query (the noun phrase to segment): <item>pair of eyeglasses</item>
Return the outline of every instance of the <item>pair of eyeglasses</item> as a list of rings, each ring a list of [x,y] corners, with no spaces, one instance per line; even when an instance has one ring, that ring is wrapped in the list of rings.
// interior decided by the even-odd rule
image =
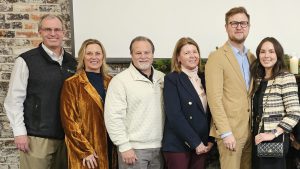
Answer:
[[[55,29],[49,28],[42,28],[41,30],[47,33],[52,33],[52,32],[56,33],[60,33],[63,32],[63,29],[59,28],[53,28]]]
[[[228,23],[230,24],[232,28],[237,28],[239,24],[242,28],[244,28],[248,27],[249,24],[248,21],[242,21],[240,22],[234,21]]]

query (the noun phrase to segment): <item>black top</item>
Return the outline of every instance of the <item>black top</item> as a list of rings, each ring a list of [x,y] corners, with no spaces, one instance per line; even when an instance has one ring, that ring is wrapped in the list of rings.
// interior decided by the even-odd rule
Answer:
[[[86,73],[86,74],[90,83],[91,83],[94,88],[95,88],[102,99],[103,103],[105,102],[106,91],[104,87],[103,78],[103,77],[101,73],[87,72]],[[109,136],[107,134],[108,151],[109,164],[109,168],[112,168],[112,159],[113,153],[112,155],[113,148],[113,144]]]
[[[253,100],[253,107],[254,127],[254,135],[257,135],[258,133],[259,122],[260,122],[262,116],[263,110],[263,98],[265,91],[266,90],[268,81],[262,80],[256,92],[255,93]],[[261,118],[257,118],[258,115]]]
[[[101,73],[87,72],[86,73],[89,81],[92,85],[97,91],[98,93],[101,97],[103,101],[104,104],[105,101],[106,92],[105,90],[103,82],[103,78]]]

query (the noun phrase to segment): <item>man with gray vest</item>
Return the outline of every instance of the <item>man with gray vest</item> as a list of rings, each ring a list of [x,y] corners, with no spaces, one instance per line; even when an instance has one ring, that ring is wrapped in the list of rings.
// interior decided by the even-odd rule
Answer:
[[[20,169],[62,169],[67,168],[67,162],[66,151],[64,143],[64,134],[61,122],[59,108],[61,87],[65,79],[75,73],[76,65],[76,60],[62,48],[62,43],[65,32],[62,19],[58,16],[49,14],[41,17],[38,27],[38,31],[43,41],[38,47],[21,54],[16,60],[11,77],[9,85],[9,89],[4,104],[5,109],[13,131],[16,146],[20,151]]]

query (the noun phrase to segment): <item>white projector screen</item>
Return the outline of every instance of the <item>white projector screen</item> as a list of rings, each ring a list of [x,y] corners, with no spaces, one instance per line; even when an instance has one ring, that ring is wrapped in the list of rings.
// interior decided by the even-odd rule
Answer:
[[[272,36],[278,39],[284,47],[286,54],[295,55],[299,57],[300,51],[300,0],[229,0],[193,0],[73,0],[73,36],[74,44],[73,51],[76,57],[82,42],[88,38],[95,38],[101,41],[106,49],[108,58],[129,58],[129,45],[131,40],[135,37],[141,35],[149,37],[154,43],[156,48],[155,55],[156,58],[170,58],[172,54],[176,41],[183,36],[187,36],[192,38],[197,42],[200,47],[201,57],[207,58],[210,52],[215,50],[216,46],[222,46],[227,39],[227,35],[225,29],[225,14],[230,8],[238,6],[245,6],[250,16],[250,33],[246,41],[245,45],[254,53],[259,42],[265,37]]]

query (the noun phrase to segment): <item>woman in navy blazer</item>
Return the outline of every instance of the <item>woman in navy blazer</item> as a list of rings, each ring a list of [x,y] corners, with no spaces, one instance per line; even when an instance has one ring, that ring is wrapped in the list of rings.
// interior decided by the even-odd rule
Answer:
[[[163,92],[166,117],[163,139],[162,149],[166,162],[167,169],[203,169],[205,166],[205,158],[207,153],[209,152],[213,145],[213,139],[209,137],[209,131],[210,115],[207,104],[206,95],[204,89],[204,75],[199,75],[200,55],[198,44],[193,39],[186,37],[179,39],[175,47],[172,58],[172,72],[165,76],[164,85],[164,92]]]

